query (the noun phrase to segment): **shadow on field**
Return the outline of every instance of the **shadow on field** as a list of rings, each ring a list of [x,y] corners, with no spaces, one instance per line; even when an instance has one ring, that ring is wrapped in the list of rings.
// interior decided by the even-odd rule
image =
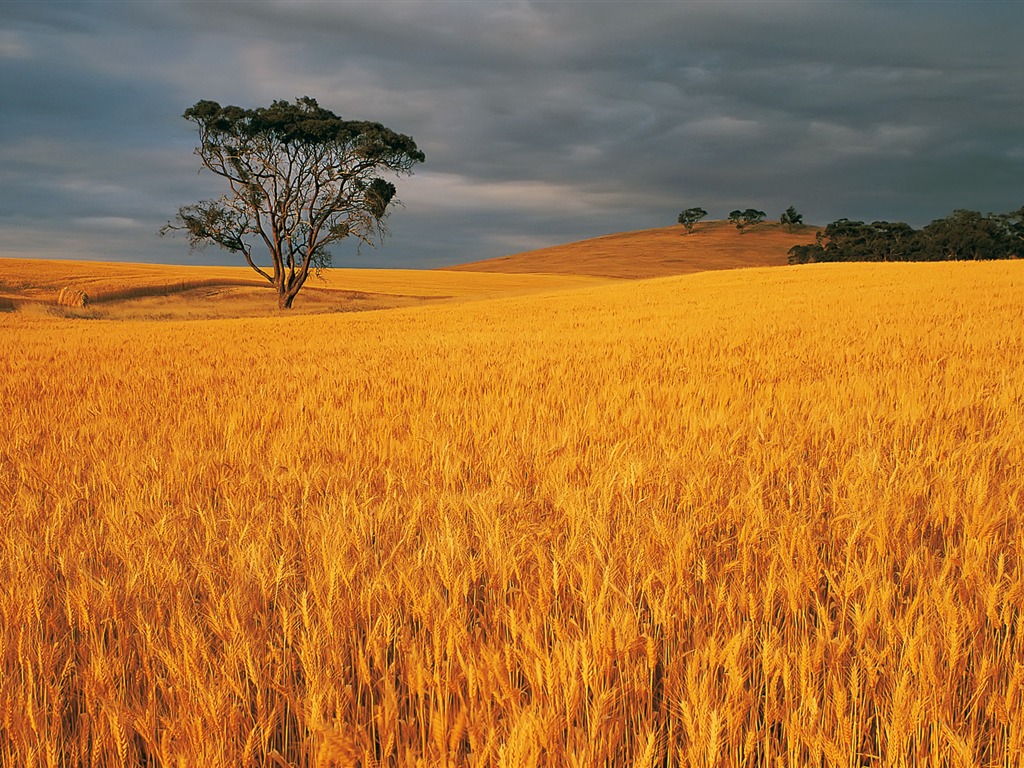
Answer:
[[[48,314],[77,319],[133,320],[194,320],[357,312],[412,306],[443,300],[449,297],[425,297],[306,287],[298,296],[292,310],[282,311],[277,308],[277,297],[272,288],[247,281],[204,280],[157,286],[143,286],[99,293],[94,296],[86,296],[84,302],[73,306],[49,304]]]
[[[252,280],[245,280],[208,279],[204,280],[187,281],[183,280],[163,285],[139,286],[111,291],[100,292],[88,296],[88,304],[98,304],[131,300],[142,298],[165,296],[188,293],[209,288],[223,288],[236,286],[255,287],[259,285]]]

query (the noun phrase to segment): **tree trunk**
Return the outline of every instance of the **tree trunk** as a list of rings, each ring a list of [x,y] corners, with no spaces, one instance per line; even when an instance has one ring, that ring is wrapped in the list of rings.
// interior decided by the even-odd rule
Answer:
[[[278,292],[278,306],[280,310],[291,309],[294,301],[296,297],[304,285],[308,272],[289,269],[287,272],[282,268],[274,284]]]

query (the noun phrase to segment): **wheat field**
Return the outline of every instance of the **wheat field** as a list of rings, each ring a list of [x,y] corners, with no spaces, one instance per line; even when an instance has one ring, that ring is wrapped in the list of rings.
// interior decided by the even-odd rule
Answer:
[[[0,766],[509,766],[1016,766],[1024,763],[1024,263],[987,263],[820,265],[707,273],[366,313],[183,322],[81,320],[17,313],[0,314],[0,500]]]
[[[275,312],[276,298],[272,286],[248,268],[0,258],[0,311],[28,310],[37,314],[56,314],[70,318],[117,320],[192,320],[266,316]],[[355,269],[333,268],[312,276],[295,304],[295,314],[360,311],[527,294],[607,282],[607,278],[568,274],[484,274],[402,269]],[[58,310],[68,294],[80,300]]]

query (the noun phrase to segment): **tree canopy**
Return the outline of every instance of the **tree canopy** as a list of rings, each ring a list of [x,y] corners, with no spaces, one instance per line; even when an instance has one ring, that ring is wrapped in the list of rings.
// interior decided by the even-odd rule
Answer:
[[[918,230],[903,222],[876,221],[869,224],[844,218],[834,221],[816,236],[816,243],[795,246],[789,250],[789,262],[793,264],[816,262],[857,261],[934,261],[1020,258],[1024,252],[1024,207],[1010,213],[983,215],[979,212],[961,209]]]
[[[733,210],[729,215],[728,220],[734,223],[737,229],[742,233],[744,229],[760,223],[764,221],[766,217],[766,212],[757,209],[749,208],[744,210]]]
[[[330,246],[350,236],[372,246],[386,234],[385,222],[396,201],[396,186],[378,174],[410,175],[414,165],[426,159],[412,138],[373,122],[344,120],[306,96],[292,103],[277,100],[269,107],[246,109],[203,100],[186,110],[183,117],[197,125],[200,145],[195,150],[203,168],[228,181],[229,191],[216,200],[206,200],[180,208],[175,223],[168,223],[161,231],[183,230],[193,249],[212,244],[243,256],[247,264],[276,288],[280,308],[289,308],[311,272],[330,265]],[[254,248],[265,248],[273,266],[267,270],[257,264]]]
[[[691,207],[681,212],[678,217],[678,223],[683,225],[688,233],[692,233],[697,223],[707,216],[708,212],[701,207]]]
[[[782,225],[786,226],[791,233],[795,228],[803,223],[803,215],[798,212],[793,206],[789,206],[781,215],[779,220]]]

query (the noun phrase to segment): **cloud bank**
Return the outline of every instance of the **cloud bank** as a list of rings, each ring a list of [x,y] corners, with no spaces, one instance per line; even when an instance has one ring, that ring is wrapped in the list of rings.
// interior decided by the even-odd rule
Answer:
[[[1024,205],[1024,50],[1019,5],[1011,2],[631,2],[386,0],[333,2],[237,0],[229,3],[6,2],[0,25],[0,77],[6,86],[0,126],[0,255],[233,264],[231,256],[215,250],[190,255],[183,239],[160,239],[155,233],[182,205],[221,193],[214,177],[198,174],[193,127],[179,116],[200,98],[250,107],[308,94],[345,118],[376,120],[415,138],[428,157],[415,176],[397,181],[403,207],[391,217],[391,236],[379,249],[336,249],[336,264],[356,266],[439,266],[624,230],[671,225],[680,209],[700,205],[721,218],[734,208],[759,207],[774,217],[791,204],[816,224],[839,218],[898,219],[920,226],[959,207],[1002,212]]]

